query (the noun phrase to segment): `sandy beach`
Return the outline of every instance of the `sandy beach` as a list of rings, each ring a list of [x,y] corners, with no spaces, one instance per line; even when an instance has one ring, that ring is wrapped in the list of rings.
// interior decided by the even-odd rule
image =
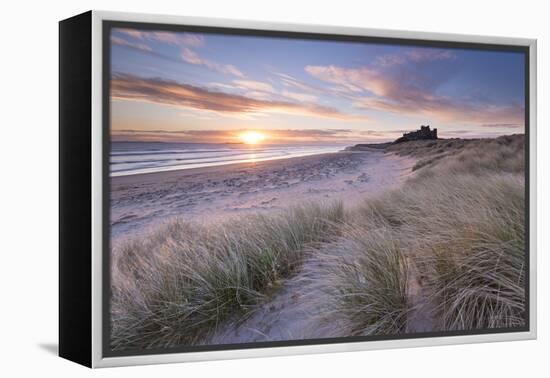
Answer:
[[[381,151],[373,151],[350,152],[346,151],[335,153],[260,162],[235,164],[213,167],[115,177],[111,178],[111,228],[113,244],[128,237],[147,233],[150,228],[176,217],[197,222],[208,222],[249,212],[266,212],[275,211],[294,205],[310,202],[342,200],[347,208],[361,201],[399,186],[410,173],[415,159],[387,154]]]

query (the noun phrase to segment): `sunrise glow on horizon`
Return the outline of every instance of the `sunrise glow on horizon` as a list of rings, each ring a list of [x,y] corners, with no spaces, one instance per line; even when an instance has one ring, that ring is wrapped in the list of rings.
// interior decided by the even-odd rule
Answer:
[[[260,132],[254,131],[248,131],[239,135],[239,137],[242,141],[243,142],[247,144],[256,144],[260,143],[266,139],[267,138],[266,134]]]
[[[114,141],[173,141],[207,143],[345,143],[389,141],[425,123],[437,127],[442,138],[490,137],[524,132],[524,55],[516,52],[452,49],[331,41],[160,31],[114,28],[111,33],[111,136]]]

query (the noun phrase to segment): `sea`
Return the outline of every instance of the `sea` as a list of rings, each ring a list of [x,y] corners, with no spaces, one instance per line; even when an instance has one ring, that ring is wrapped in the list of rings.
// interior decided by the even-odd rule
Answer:
[[[236,144],[190,143],[140,142],[112,142],[110,156],[110,173],[111,177],[157,172],[217,166],[236,163],[256,162],[335,152],[343,150],[345,146],[341,145],[320,145],[272,144],[258,145]]]

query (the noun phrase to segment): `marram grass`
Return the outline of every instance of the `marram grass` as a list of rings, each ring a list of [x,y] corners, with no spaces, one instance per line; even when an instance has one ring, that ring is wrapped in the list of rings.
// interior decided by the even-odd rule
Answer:
[[[124,243],[112,251],[112,325],[111,344],[114,349],[159,348],[202,343],[229,319],[246,316],[257,306],[267,300],[266,293],[273,291],[277,284],[296,274],[305,274],[300,294],[309,307],[317,312],[311,319],[329,326],[327,337],[407,333],[411,313],[425,313],[432,330],[464,330],[523,326],[525,317],[525,200],[523,135],[476,141],[450,140],[410,142],[390,147],[391,152],[416,157],[415,174],[399,189],[366,202],[361,206],[345,211],[342,204],[309,204],[277,214],[247,216],[237,220],[208,226],[201,226],[177,220],[170,222],[145,238]],[[422,301],[412,301],[410,286],[421,286]],[[309,261],[305,272],[301,271],[305,258]]]
[[[326,207],[312,205],[296,208],[278,216],[249,216],[236,221],[208,227],[200,227],[180,221],[173,221],[162,228],[149,238],[128,243],[113,252],[113,262],[117,274],[113,276],[112,294],[112,333],[111,342],[114,349],[166,347],[193,344],[210,331],[214,330],[232,314],[245,313],[262,300],[263,294],[274,282],[288,277],[301,262],[305,246],[329,240],[338,230],[338,224],[343,221],[344,214],[342,205],[337,203]]]

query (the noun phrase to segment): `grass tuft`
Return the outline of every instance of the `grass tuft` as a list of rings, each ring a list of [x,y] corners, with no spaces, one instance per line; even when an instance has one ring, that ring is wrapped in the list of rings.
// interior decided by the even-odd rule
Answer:
[[[315,253],[314,265],[316,272],[306,284],[309,300],[320,301],[321,318],[332,325],[331,333],[336,336],[348,336],[402,333],[405,329],[409,304],[407,296],[408,288],[408,264],[395,235],[387,228],[368,228],[362,227],[347,228],[343,235],[336,241],[325,245]]]

